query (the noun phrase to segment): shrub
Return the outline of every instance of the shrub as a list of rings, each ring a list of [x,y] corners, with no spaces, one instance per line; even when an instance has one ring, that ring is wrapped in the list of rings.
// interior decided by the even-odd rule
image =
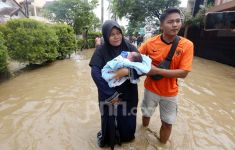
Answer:
[[[88,39],[94,39],[98,36],[102,36],[102,33],[100,32],[88,32]]]
[[[83,46],[84,42],[84,39],[78,39],[77,42],[77,48],[79,48],[79,49]]]
[[[59,54],[59,59],[63,59],[67,57],[66,56],[71,54],[75,51],[76,47],[76,41],[74,32],[73,28],[67,25],[63,24],[59,24],[51,26],[54,30],[55,28],[56,34],[58,37],[59,44],[57,50]]]
[[[91,48],[95,48],[95,39],[88,39],[87,43],[88,41],[88,47]]]
[[[14,59],[20,62],[27,62],[30,64],[40,64],[49,61],[54,61],[58,55],[57,49],[58,43],[58,39],[56,34],[54,30],[48,27],[42,23],[34,20],[28,19],[13,19],[15,20],[8,21],[6,25],[11,31],[8,34],[6,39],[7,41],[7,46],[9,51],[9,55]]]
[[[0,24],[0,32],[2,32],[4,40],[6,37],[11,31],[9,28],[7,28],[6,24]]]
[[[103,35],[102,34],[101,32],[89,32],[88,35],[88,42],[87,40],[88,44],[88,47],[91,48],[95,48],[95,39],[98,35],[99,37]]]
[[[0,73],[3,73],[7,72],[7,57],[8,57],[7,53],[7,49],[5,45],[4,44],[5,41],[3,37],[3,35],[0,31]]]

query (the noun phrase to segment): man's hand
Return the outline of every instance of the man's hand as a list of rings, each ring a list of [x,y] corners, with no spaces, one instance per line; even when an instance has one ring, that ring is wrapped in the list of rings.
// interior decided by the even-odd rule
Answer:
[[[130,70],[126,68],[123,68],[119,69],[117,71],[113,72],[115,74],[113,78],[116,78],[114,79],[118,80],[123,77],[128,75],[129,71]]]

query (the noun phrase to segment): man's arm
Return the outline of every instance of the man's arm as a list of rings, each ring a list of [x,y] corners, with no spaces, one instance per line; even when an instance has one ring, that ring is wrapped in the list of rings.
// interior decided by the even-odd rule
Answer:
[[[128,68],[130,69],[126,68],[121,68],[114,72],[114,74],[115,74],[113,78],[116,78],[114,79],[118,80],[123,77],[125,76],[129,76],[130,78],[130,79],[134,80],[138,79],[141,75],[138,75],[135,69]]]
[[[151,69],[147,74],[148,76],[155,75],[161,75],[168,78],[185,78],[188,74],[190,72],[182,69],[175,69],[171,70],[167,69],[157,68],[157,67],[153,65],[152,64]]]
[[[158,68],[153,65],[152,64],[151,69],[147,74],[147,76],[156,75],[158,74],[168,78],[185,78],[188,74],[190,72],[182,69],[177,69],[171,70]],[[125,68],[123,68],[118,70],[114,73],[117,74],[113,77],[116,78],[117,80],[120,79],[122,77],[127,76],[129,73],[129,69]]]

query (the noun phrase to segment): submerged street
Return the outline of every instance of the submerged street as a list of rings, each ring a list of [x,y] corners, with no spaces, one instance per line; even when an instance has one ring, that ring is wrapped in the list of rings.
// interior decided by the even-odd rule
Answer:
[[[101,149],[97,146],[96,139],[96,134],[100,129],[100,118],[98,106],[97,90],[90,74],[90,68],[88,65],[93,49],[81,51],[70,59],[55,62],[47,66],[36,69],[23,72],[16,77],[0,84],[0,150],[25,150],[29,149],[40,150],[73,150],[88,149],[86,150]],[[165,145],[160,144],[157,139],[159,132],[160,125],[159,110],[157,110],[152,118],[148,128],[141,127],[141,115],[140,106],[143,96],[143,82],[145,77],[141,77],[141,83],[139,83],[139,98],[137,128],[135,140],[129,143],[124,143],[121,147],[117,145],[114,148],[122,150],[137,150],[172,149],[187,150],[191,149],[202,150],[215,150],[231,150],[235,149],[235,68],[212,61],[194,57],[193,70],[185,80],[178,80],[180,87],[178,117],[173,129],[169,142]],[[103,149],[109,149],[108,147]]]

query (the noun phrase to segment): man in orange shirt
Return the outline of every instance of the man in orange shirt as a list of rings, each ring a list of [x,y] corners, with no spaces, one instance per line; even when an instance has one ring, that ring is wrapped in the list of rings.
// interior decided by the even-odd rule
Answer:
[[[157,68],[156,66],[167,57],[168,53],[170,50],[173,41],[177,35],[182,25],[181,18],[181,13],[179,9],[173,8],[169,8],[161,15],[160,20],[160,26],[163,32],[162,34],[151,38],[141,45],[139,49],[140,53],[147,55],[152,59],[152,67],[150,72],[149,72],[144,84],[145,88],[144,97],[141,108],[143,114],[142,119],[143,126],[148,126],[150,119],[156,108],[159,103],[160,109],[160,116],[162,124],[160,130],[160,143],[166,143],[169,138],[171,133],[172,127],[176,119],[178,103],[178,96],[177,98],[178,91],[177,78],[185,78],[191,70],[192,66],[193,54],[193,43],[185,38],[181,37],[172,59],[169,69],[165,69]],[[159,80],[155,80],[151,78],[151,75],[158,75],[156,74],[164,76]]]
[[[169,8],[161,15],[160,20],[160,25],[163,32],[162,34],[151,38],[141,45],[139,49],[140,53],[147,55],[152,59],[152,65],[151,69],[149,73],[147,73],[147,77],[144,84],[145,88],[144,97],[141,108],[143,114],[142,119],[143,126],[149,126],[150,118],[154,112],[158,104],[160,105],[160,116],[162,124],[160,130],[160,139],[159,139],[161,143],[166,143],[170,136],[172,128],[172,124],[175,123],[177,113],[178,101],[178,91],[177,78],[185,78],[192,69],[193,51],[193,43],[185,38],[181,37],[177,46],[175,52],[171,61],[169,69],[163,69],[155,67],[166,58],[174,40],[176,37],[182,25],[181,18],[181,13],[179,9],[173,8]],[[122,68],[115,72],[116,76],[114,78],[118,79],[126,75],[136,74],[126,68]],[[150,76],[159,75],[163,76],[163,78],[159,80],[155,80]]]

